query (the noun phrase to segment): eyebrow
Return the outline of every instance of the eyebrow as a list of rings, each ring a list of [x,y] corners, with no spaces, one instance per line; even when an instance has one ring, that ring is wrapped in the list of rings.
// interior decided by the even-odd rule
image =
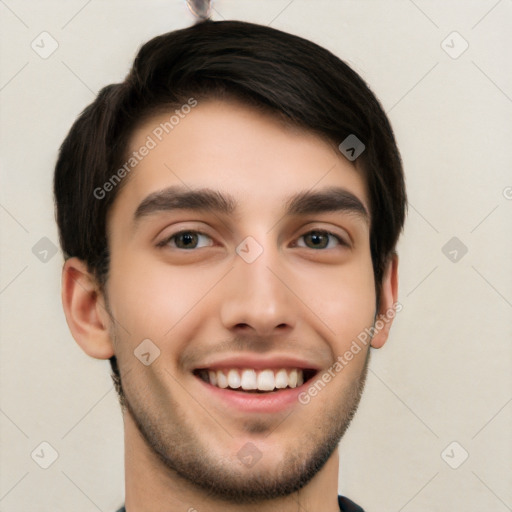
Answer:
[[[167,212],[181,209],[215,213],[233,217],[239,204],[234,197],[209,188],[191,189],[179,185],[175,185],[149,194],[139,205],[135,211],[133,220],[136,225],[142,218],[154,215],[160,212]],[[355,215],[369,225],[370,216],[368,211],[359,198],[347,190],[340,187],[328,187],[318,191],[302,191],[290,197],[285,203],[285,211],[284,216],[300,216],[328,212],[341,212]]]

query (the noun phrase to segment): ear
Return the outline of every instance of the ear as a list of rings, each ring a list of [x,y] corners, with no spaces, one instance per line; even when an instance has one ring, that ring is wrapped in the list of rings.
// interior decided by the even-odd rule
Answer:
[[[85,263],[77,258],[70,258],[65,262],[62,273],[62,301],[67,323],[76,342],[89,356],[99,359],[107,359],[114,355],[113,345],[109,335],[110,316],[105,306],[104,297],[96,280],[88,271]]]
[[[386,267],[383,278],[382,283],[379,304],[379,309],[376,321],[374,326],[376,330],[371,342],[372,348],[381,348],[387,340],[391,326],[397,311],[395,307],[398,297],[398,256],[395,252],[392,256]]]

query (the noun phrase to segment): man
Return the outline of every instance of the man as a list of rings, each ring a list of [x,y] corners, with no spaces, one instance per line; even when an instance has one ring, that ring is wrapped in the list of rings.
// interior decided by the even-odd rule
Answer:
[[[105,87],[77,119],[61,148],[55,172],[56,213],[64,259],[62,298],[67,321],[75,340],[89,356],[111,361],[114,382],[122,404],[125,436],[126,511],[354,511],[363,510],[338,492],[338,444],[357,409],[364,385],[371,348],[380,348],[386,341],[397,306],[397,259],[395,248],[404,221],[406,198],[402,166],[391,128],[376,98],[357,74],[330,52],[302,38],[249,22],[205,22],[152,39],[141,48],[125,81]]]

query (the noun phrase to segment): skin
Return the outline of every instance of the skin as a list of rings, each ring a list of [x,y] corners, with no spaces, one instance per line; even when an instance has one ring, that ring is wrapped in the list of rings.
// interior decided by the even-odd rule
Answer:
[[[75,340],[89,356],[101,359],[117,356],[128,407],[123,411],[125,438],[126,506],[128,512],[184,510],[233,511],[337,511],[338,443],[358,405],[364,382],[370,347],[366,345],[308,405],[294,404],[290,410],[259,414],[237,411],[207,396],[192,369],[213,356],[250,355],[263,356],[290,355],[310,360],[320,369],[319,377],[347,350],[358,334],[374,324],[376,296],[369,240],[369,222],[350,212],[317,213],[300,217],[283,217],[285,200],[294,193],[338,185],[351,193],[370,211],[364,175],[328,142],[308,131],[287,127],[274,117],[233,101],[202,101],[137,165],[119,192],[107,219],[111,264],[105,295],[81,261],[72,257],[64,264],[62,298],[67,321]],[[134,211],[148,195],[173,185],[183,185],[191,189],[205,187],[232,195],[239,203],[234,216],[189,210],[160,211],[133,222]],[[397,299],[397,257],[391,259],[383,279],[379,314],[389,310]],[[176,237],[160,247],[156,245],[183,228],[206,234],[197,240],[197,248],[179,249]],[[134,356],[134,349],[148,337],[159,348],[160,356],[147,367]],[[247,236],[252,236],[264,251],[249,265],[234,250]],[[137,129],[130,144],[135,151],[157,125],[169,118],[168,114],[153,118]],[[236,453],[250,441],[263,456],[252,468],[244,467]],[[306,235],[313,229],[330,231],[349,244],[343,246],[334,238],[317,249]],[[378,349],[386,342],[392,320],[372,338],[371,346]]]

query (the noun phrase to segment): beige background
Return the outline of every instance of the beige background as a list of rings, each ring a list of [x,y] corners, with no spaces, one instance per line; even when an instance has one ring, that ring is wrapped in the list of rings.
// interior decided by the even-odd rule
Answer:
[[[366,391],[356,418],[341,444],[340,490],[371,512],[480,511],[506,512],[512,510],[512,348],[511,212],[512,208],[512,0],[411,1],[216,0],[213,19],[240,19],[266,24],[310,38],[349,62],[369,83],[388,112],[397,135],[406,170],[410,207],[405,233],[398,248],[401,258],[400,299],[403,305],[384,349],[374,352]],[[124,501],[122,418],[109,375],[109,363],[90,359],[76,345],[67,328],[60,304],[60,252],[42,261],[31,250],[43,236],[58,245],[50,190],[57,149],[77,115],[104,85],[123,79],[140,44],[157,34],[189,25],[193,19],[181,0],[66,0],[1,0],[1,116],[2,184],[0,191],[0,221],[3,235],[0,292],[2,322],[0,416],[1,449],[0,511],[5,512],[112,511]],[[30,455],[44,440],[58,452],[58,459],[47,469],[42,469]],[[30,46],[44,30],[58,42],[58,49],[44,60]],[[465,44],[455,31],[470,45],[459,58],[452,58]],[[453,236],[457,245],[441,250]]]

